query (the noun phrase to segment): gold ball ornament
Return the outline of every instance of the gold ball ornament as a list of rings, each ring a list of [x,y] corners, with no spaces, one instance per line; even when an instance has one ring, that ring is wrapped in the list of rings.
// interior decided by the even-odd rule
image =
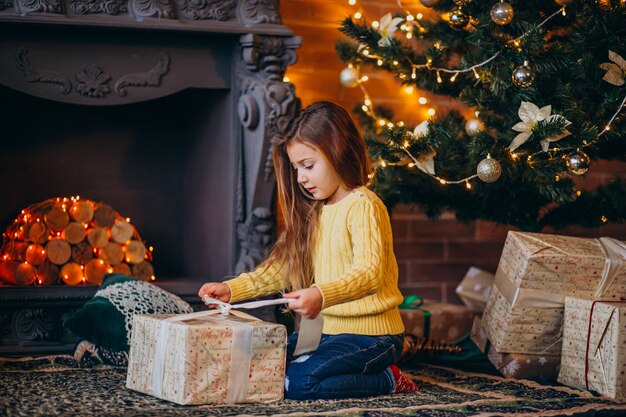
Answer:
[[[585,174],[588,170],[590,166],[590,159],[587,154],[581,151],[576,152],[566,156],[566,164],[569,171],[573,174],[577,175],[581,175]]]
[[[420,2],[423,6],[431,8],[435,6],[439,3],[440,0],[420,0]]]
[[[471,137],[475,137],[477,135],[481,132],[485,130],[485,126],[483,122],[483,121],[477,118],[474,118],[467,120],[465,126],[465,131],[467,135]]]
[[[499,25],[505,25],[511,22],[514,16],[514,9],[509,3],[503,2],[498,3],[494,4],[490,12],[490,15],[493,22]]]
[[[515,68],[512,74],[512,81],[515,86],[522,88],[527,88],[531,86],[534,80],[535,76],[534,72],[528,65],[524,64]]]
[[[353,88],[357,86],[359,77],[358,78],[358,73],[355,68],[351,67],[345,67],[340,73],[340,81],[342,85],[349,88]]]
[[[449,25],[454,29],[460,30],[466,27],[469,22],[469,17],[463,10],[459,9],[454,9],[450,12],[449,19]]]
[[[484,182],[488,183],[492,183],[496,181],[500,178],[502,171],[501,166],[498,161],[497,161],[489,156],[480,162],[477,167],[477,176]]]

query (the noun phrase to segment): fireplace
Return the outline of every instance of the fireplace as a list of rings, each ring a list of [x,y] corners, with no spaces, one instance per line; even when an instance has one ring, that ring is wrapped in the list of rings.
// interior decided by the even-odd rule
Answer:
[[[273,194],[274,182],[270,156],[271,138],[288,123],[300,106],[293,85],[282,81],[285,68],[294,63],[300,39],[280,23],[277,0],[190,1],[100,0],[6,0],[0,3],[0,97],[4,114],[0,130],[0,191],[0,226],[4,230],[25,206],[51,198],[76,196],[108,204],[131,221],[147,244],[153,246],[156,283],[190,301],[196,301],[195,293],[201,283],[253,268],[266,254],[274,234]],[[95,294],[96,287],[82,286],[18,287],[0,284],[0,356],[70,351],[76,340],[62,329],[62,319]]]

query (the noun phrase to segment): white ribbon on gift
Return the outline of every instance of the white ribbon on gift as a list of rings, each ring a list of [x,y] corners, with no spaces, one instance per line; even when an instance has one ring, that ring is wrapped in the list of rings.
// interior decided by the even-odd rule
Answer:
[[[565,295],[561,294],[548,292],[541,290],[517,287],[499,268],[496,273],[494,285],[506,299],[511,306],[537,308],[563,308]],[[605,264],[602,275],[597,286],[593,297],[597,299],[603,296],[615,279],[626,266],[626,244],[618,240],[606,237],[597,239],[605,256]],[[547,243],[546,246],[557,250],[563,252],[561,249]]]
[[[218,314],[222,317],[232,315],[251,320],[260,321],[257,317],[233,309],[238,308],[252,309],[261,307],[288,303],[291,299],[278,299],[264,300],[232,305],[204,295],[203,300],[207,305],[213,305],[217,308],[213,310],[177,315],[162,320],[158,337],[152,375],[152,390],[155,396],[162,397],[166,354],[172,324],[199,318],[209,318]],[[252,349],[252,337],[254,326],[248,323],[229,321],[229,325],[233,327],[233,340],[231,352],[231,366],[229,374],[226,403],[232,403],[242,402],[245,398],[248,390],[249,373],[251,365]],[[315,323],[304,325],[310,330],[305,330],[307,336],[301,345],[299,336],[296,349],[300,348],[304,352],[314,351],[319,344],[321,333],[321,313],[316,320],[303,319],[303,322],[309,321]],[[300,337],[304,334],[301,322],[301,328]],[[318,332],[317,336],[309,333]]]

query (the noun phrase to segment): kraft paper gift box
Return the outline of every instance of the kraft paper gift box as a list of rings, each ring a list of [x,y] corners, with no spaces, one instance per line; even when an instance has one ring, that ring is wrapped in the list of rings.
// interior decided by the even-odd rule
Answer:
[[[502,375],[509,378],[551,381],[556,381],[559,372],[561,359],[560,355],[538,355],[515,353],[498,353],[491,344],[487,338],[480,324],[480,319],[476,317],[470,334],[470,338],[487,357],[487,358]]]
[[[428,339],[450,343],[457,340],[470,332],[473,320],[477,313],[465,306],[425,300],[418,296],[408,296],[400,306],[400,312],[405,328],[405,332]]]
[[[240,312],[232,312],[246,317],[232,315],[212,314],[208,312],[193,313],[185,315],[134,315],[126,386],[130,389],[183,405],[192,404],[215,404],[249,402],[269,402],[283,400],[286,353],[286,328],[282,325],[264,322]]]
[[[496,273],[494,285],[482,318],[482,324],[488,338],[498,352],[559,355],[561,351],[563,316],[565,295],[589,299],[602,297],[609,298],[626,293],[626,271],[611,266],[610,259],[625,259],[626,245],[622,242],[607,238],[593,239],[510,231],[507,237]]]
[[[470,309],[481,312],[485,309],[487,301],[493,285],[494,278],[495,278],[494,274],[475,267],[470,267],[461,282],[456,288],[456,293],[465,305]]]
[[[565,304],[564,337],[562,352],[561,370],[558,378],[559,382],[574,388],[584,389],[595,392],[619,402],[626,402],[626,301],[616,302],[605,302],[566,297]]]

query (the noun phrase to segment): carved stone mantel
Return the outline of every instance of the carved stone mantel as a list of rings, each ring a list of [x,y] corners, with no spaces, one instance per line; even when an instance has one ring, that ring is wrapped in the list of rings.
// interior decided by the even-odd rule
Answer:
[[[285,69],[295,63],[300,41],[280,20],[278,0],[206,0],[202,2],[187,0],[0,0],[0,84],[16,91],[57,103],[95,107],[120,106],[151,101],[189,90],[218,91],[220,115],[208,119],[220,121],[219,136],[231,136],[221,149],[232,149],[231,155],[217,156],[199,152],[191,162],[194,181],[215,173],[204,166],[204,157],[233,170],[225,173],[218,195],[209,201],[208,192],[182,196],[183,203],[190,204],[202,200],[184,227],[191,234],[184,238],[199,248],[192,261],[185,259],[184,284],[171,280],[163,283],[168,289],[193,302],[196,289],[202,281],[222,279],[226,275],[251,269],[265,257],[275,237],[274,191],[275,184],[271,161],[271,140],[292,119],[301,106],[293,85],[283,81]],[[0,284],[0,356],[69,352],[77,340],[61,326],[65,317],[84,303],[95,293],[96,287],[9,288]],[[194,141],[213,140],[209,126]],[[207,219],[206,211],[220,213],[221,218]],[[0,131],[0,136],[18,132],[16,127]],[[198,258],[211,260],[209,267],[195,263]],[[36,201],[22,201],[23,208]],[[215,201],[220,201],[221,208],[214,207]],[[142,237],[151,240],[142,229]],[[215,145],[205,145],[203,152]],[[5,184],[0,174],[0,188]],[[229,116],[231,121],[218,120]]]

